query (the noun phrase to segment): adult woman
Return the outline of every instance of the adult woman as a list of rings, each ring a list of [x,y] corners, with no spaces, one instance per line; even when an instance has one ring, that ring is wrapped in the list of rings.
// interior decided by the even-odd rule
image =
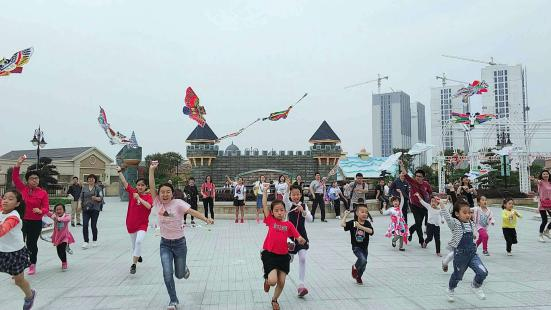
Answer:
[[[97,227],[97,223],[103,200],[103,191],[97,184],[97,176],[90,174],[87,178],[87,184],[83,186],[80,199],[81,199],[83,222],[83,236],[84,242],[81,249],[87,249],[89,245],[89,236],[88,225],[91,219],[91,227],[93,239],[92,246],[97,246],[97,238],[98,232]]]
[[[176,293],[174,275],[179,279],[185,278],[186,279],[191,275],[187,263],[187,248],[183,225],[184,214],[188,213],[195,217],[204,221],[208,224],[212,224],[213,220],[208,218],[197,211],[192,209],[190,205],[182,200],[178,199],[173,199],[173,188],[171,184],[165,183],[160,185],[158,191],[155,188],[155,181],[154,174],[159,162],[153,161],[149,168],[149,180],[154,207],[158,212],[158,217],[161,237],[160,246],[160,254],[163,271],[164,280],[170,299],[167,310],[175,310],[179,302]]]
[[[458,194],[464,196],[469,204],[470,208],[474,208],[474,199],[476,195],[476,190],[474,189],[468,176],[462,176],[461,179],[460,185],[458,190]]]
[[[260,224],[260,220],[259,215],[262,211],[263,205],[262,206],[263,190],[265,182],[265,176],[261,174],[258,181],[254,184],[253,188],[253,192],[255,193],[257,199],[256,200],[256,222]]]
[[[208,218],[209,209],[210,211],[211,219],[214,219],[214,211],[213,207],[215,199],[215,186],[210,175],[207,175],[204,182],[201,187],[201,194],[203,199],[204,211],[204,215]]]
[[[283,197],[285,193],[286,193],[288,189],[288,185],[285,180],[286,180],[286,178],[283,174],[278,177],[278,181],[279,182],[275,183],[275,199],[279,200],[283,200]]]
[[[22,228],[23,236],[26,242],[26,246],[30,253],[30,264],[28,274],[33,275],[36,271],[36,266],[38,249],[37,242],[42,230],[42,217],[49,212],[49,201],[47,192],[43,189],[39,187],[39,176],[37,171],[29,170],[25,175],[27,186],[20,180],[20,168],[22,163],[26,160],[26,156],[22,155],[17,161],[12,173],[12,180],[15,186],[22,196],[25,206],[25,212],[23,216],[23,224]]]
[[[293,184],[293,185],[298,186],[302,189],[302,194],[300,200],[303,204],[304,203],[304,199],[305,195],[308,195],[309,191],[307,188],[305,191],[304,186],[305,182],[302,179],[301,175],[297,175],[296,177],[296,181]]]
[[[541,242],[545,242],[543,236],[551,239],[551,235],[549,231],[548,222],[548,215],[551,216],[551,187],[550,172],[547,170],[543,170],[540,174],[537,180],[538,189],[539,203],[538,209],[541,216],[541,223],[539,231],[539,236],[538,240]],[[531,180],[535,180],[532,176]]]

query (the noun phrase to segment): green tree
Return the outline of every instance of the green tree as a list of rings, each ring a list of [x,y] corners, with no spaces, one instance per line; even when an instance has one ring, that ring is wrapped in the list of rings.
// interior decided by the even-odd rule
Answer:
[[[156,153],[145,156],[146,167],[148,167],[149,167],[150,163],[155,160],[159,162],[159,165],[156,171],[155,175],[156,183],[160,184],[166,182],[170,179],[175,185],[182,181],[181,178],[176,175],[176,170],[178,166],[184,161],[182,155],[178,153],[174,152],[167,152],[165,153]],[[148,168],[144,171],[147,178],[148,176]]]
[[[408,154],[409,149],[397,148],[393,148],[392,150],[394,154],[399,152],[403,152],[402,153],[401,159],[403,163],[405,168],[409,171],[413,170],[412,164],[413,156]]]

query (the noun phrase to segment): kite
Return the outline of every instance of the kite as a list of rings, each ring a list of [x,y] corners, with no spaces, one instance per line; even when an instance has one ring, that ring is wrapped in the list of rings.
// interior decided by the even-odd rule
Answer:
[[[12,57],[8,59],[3,59],[5,58],[0,59],[0,76],[7,76],[13,73],[22,73],[23,66],[28,63],[34,51],[32,47],[31,47],[15,53]]]
[[[286,110],[277,112],[270,113],[270,115],[266,117],[260,118],[258,118],[246,126],[236,131],[229,134],[223,136],[218,139],[217,142],[230,137],[235,137],[237,136],[250,127],[254,124],[260,121],[270,120],[271,121],[277,121],[282,119],[286,119],[291,109],[295,106],[301,101],[309,94],[307,93],[306,92],[303,96],[292,105],[287,108]]]
[[[198,96],[195,93],[191,87],[188,87],[186,91],[185,101],[185,105],[183,108],[183,114],[188,116],[192,119],[197,122],[199,126],[204,127],[206,121],[204,117],[206,113],[205,108],[200,105]]]
[[[410,155],[418,155],[431,149],[434,147],[435,147],[435,145],[420,143],[415,143],[411,149],[409,150],[407,154]]]
[[[479,125],[496,118],[496,115],[492,114],[484,114],[478,113],[478,112],[473,115],[470,115],[472,114],[468,112],[466,113],[462,113],[452,112],[451,114],[452,118],[452,122],[466,125],[467,129],[475,127],[475,125]]]
[[[464,103],[468,103],[468,98],[476,94],[480,94],[484,93],[488,91],[488,85],[485,81],[481,81],[475,80],[467,86],[459,89],[454,96],[455,97],[462,97],[462,102]]]
[[[130,140],[124,135],[117,131],[114,131],[111,127],[107,120],[106,114],[103,108],[100,105],[100,112],[98,117],[98,121],[101,127],[104,131],[109,139],[109,141],[111,145],[120,144],[130,144],[133,142]]]
[[[392,169],[398,162],[398,161],[402,154],[402,152],[398,152],[396,153],[391,155],[380,165],[379,169],[381,172],[381,174],[388,174],[388,171],[394,170]]]

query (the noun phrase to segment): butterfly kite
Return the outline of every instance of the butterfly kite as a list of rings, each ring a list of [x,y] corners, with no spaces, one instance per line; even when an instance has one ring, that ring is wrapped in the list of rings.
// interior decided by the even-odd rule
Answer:
[[[14,54],[11,58],[7,59],[0,59],[0,76],[7,76],[13,73],[22,73],[23,66],[28,63],[34,51],[32,47],[18,52]]]
[[[183,107],[183,111],[184,115],[188,115],[192,119],[197,122],[199,126],[204,127],[206,121],[204,117],[206,113],[205,108],[200,105],[198,96],[195,93],[191,87],[188,87],[186,91],[185,102],[185,106]]]
[[[451,113],[452,117],[452,122],[457,123],[463,124],[468,128],[472,128],[476,125],[479,125],[496,118],[496,115],[492,114],[484,114],[478,113],[478,112],[473,115],[472,116],[470,112],[465,113],[461,113],[453,112]]]
[[[309,94],[305,93],[303,96],[292,105],[290,106],[285,110],[277,112],[270,113],[268,117],[258,118],[246,126],[240,129],[239,130],[223,136],[216,141],[220,141],[227,138],[237,136],[250,127],[254,124],[260,121],[264,121],[268,120],[273,121],[277,121],[282,119],[286,119],[288,115],[292,108],[298,104],[301,101]]]
[[[466,87],[460,88],[456,93],[454,97],[462,97],[462,102],[464,103],[468,103],[468,98],[476,94],[480,94],[484,93],[488,91],[488,85],[485,81],[481,81],[475,80]]]
[[[121,144],[129,144],[129,145],[133,144],[133,140],[129,139],[124,135],[117,131],[113,130],[107,120],[106,114],[103,108],[100,105],[100,111],[98,119],[99,124],[106,134],[109,139],[110,145]],[[133,135],[134,139],[134,144],[137,145],[137,141],[135,139],[135,135]]]

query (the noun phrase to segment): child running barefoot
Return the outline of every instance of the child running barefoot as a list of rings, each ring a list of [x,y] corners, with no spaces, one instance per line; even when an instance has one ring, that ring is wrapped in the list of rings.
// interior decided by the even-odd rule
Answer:
[[[133,188],[127,181],[120,167],[116,167],[121,182],[127,192],[129,197],[126,221],[127,232],[129,233],[131,239],[132,249],[132,263],[130,269],[130,274],[136,274],[136,266],[138,262],[143,262],[141,254],[141,249],[147,230],[149,222],[149,218],[153,202],[151,194],[146,193],[147,187],[146,180],[142,178],[137,179],[136,184],[136,188]]]
[[[307,232],[306,231],[306,221],[312,222],[313,218],[306,204],[301,202],[302,190],[299,185],[291,185],[291,180],[286,178],[288,186],[283,198],[285,203],[286,208],[288,210],[288,221],[292,223],[300,234],[307,242],[303,245],[300,244],[295,241],[294,249],[289,252],[291,255],[291,263],[296,253],[299,257],[299,285],[297,291],[299,297],[303,297],[308,294],[308,290],[305,286],[306,255],[309,248]]]
[[[476,246],[474,242],[474,237],[476,227],[474,223],[471,219],[470,206],[468,202],[463,200],[459,200],[454,205],[453,210],[454,218],[446,208],[441,208],[441,214],[447,223],[452,232],[452,239],[449,244],[454,250],[454,271],[450,277],[448,291],[448,300],[453,303],[454,299],[454,291],[458,284],[462,279],[467,268],[471,268],[475,272],[475,276],[471,286],[473,290],[480,299],[486,299],[485,295],[481,287],[488,274],[488,272],[476,252]]]
[[[396,241],[400,240],[399,241],[399,251],[405,251],[404,247],[404,243],[407,244],[408,240],[407,238],[409,231],[407,223],[406,223],[402,213],[402,209],[404,202],[404,198],[402,193],[400,189],[395,190],[400,194],[400,198],[396,197],[392,197],[390,200],[392,207],[386,209],[383,213],[383,215],[391,215],[391,222],[387,231],[384,237],[392,237],[392,246],[396,248]]]
[[[442,256],[440,252],[440,224],[444,223],[440,214],[441,207],[441,202],[439,198],[435,196],[431,197],[431,204],[428,203],[423,200],[419,193],[415,193],[418,198],[420,203],[424,207],[428,210],[428,216],[426,228],[427,232],[427,236],[422,245],[422,248],[426,248],[427,246],[432,240],[434,237],[436,250],[436,255],[440,257]]]
[[[67,256],[66,254],[68,245],[75,242],[74,238],[69,229],[69,224],[71,220],[71,215],[65,212],[65,206],[61,203],[54,206],[54,213],[47,214],[54,220],[52,239],[53,246],[56,246],[58,256],[62,263],[62,270],[64,271],[68,269]]]
[[[27,310],[32,308],[36,295],[36,291],[31,288],[29,283],[24,277],[24,269],[30,266],[30,259],[29,252],[25,246],[22,233],[22,222],[21,218],[24,213],[24,208],[22,195],[17,190],[10,190],[5,193],[2,199],[2,213],[0,213],[0,272],[7,273],[11,275],[15,281],[15,284],[22,290],[25,295],[23,309]]]
[[[495,223],[492,212],[487,206],[487,200],[485,196],[477,196],[477,202],[478,206],[474,208],[473,213],[473,219],[476,225],[479,236],[476,243],[477,247],[482,243],[483,247],[483,254],[489,257],[488,246],[488,242],[489,236],[487,230],[488,226],[491,225],[493,226]]]
[[[285,284],[285,280],[290,268],[290,259],[287,242],[287,238],[293,238],[297,240],[300,245],[305,245],[306,241],[299,233],[295,227],[291,222],[285,220],[286,210],[283,201],[275,199],[268,208],[267,200],[269,183],[263,186],[263,200],[264,222],[268,228],[268,232],[265,239],[261,256],[264,272],[264,291],[269,292],[271,286],[276,286],[274,292],[272,299],[272,306],[273,310],[280,310],[278,299],[282,292]]]
[[[516,233],[517,219],[521,217],[520,213],[513,209],[514,203],[513,199],[509,198],[504,199],[502,206],[502,228],[504,237],[506,241],[506,246],[507,256],[512,256],[511,250],[513,244],[517,244],[517,235]]]
[[[352,250],[357,259],[356,263],[352,267],[352,276],[358,285],[363,285],[362,276],[366,267],[368,254],[369,236],[373,235],[374,231],[371,223],[367,221],[368,215],[368,206],[362,203],[356,205],[356,211],[357,220],[346,221],[350,211],[346,210],[342,219],[341,220],[341,227],[343,227],[345,231],[350,231],[351,238]]]
[[[179,199],[173,199],[174,190],[172,184],[168,183],[164,183],[159,186],[158,193],[155,187],[155,170],[158,165],[158,161],[152,161],[149,170],[149,178],[150,190],[153,201],[153,205],[158,211],[159,222],[161,238],[160,245],[160,254],[163,271],[164,280],[170,299],[167,310],[176,310],[179,303],[176,293],[176,289],[173,274],[179,279],[190,277],[190,272],[186,262],[187,255],[187,248],[183,224],[183,214],[188,213],[204,221],[208,224],[214,223],[213,219],[208,219],[198,211],[191,209],[190,205]]]

